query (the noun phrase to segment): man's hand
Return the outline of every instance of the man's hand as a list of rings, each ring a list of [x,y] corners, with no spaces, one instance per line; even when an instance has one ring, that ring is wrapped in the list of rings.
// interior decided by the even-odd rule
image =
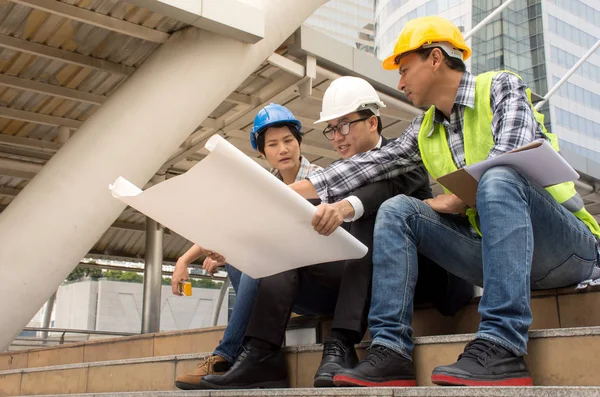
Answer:
[[[177,261],[172,277],[172,293],[175,295],[181,296],[184,295],[178,291],[178,285],[179,281],[184,280],[189,280],[189,276],[188,263],[187,263],[181,259]]]
[[[212,276],[216,272],[218,267],[223,265],[225,263],[224,261],[221,263],[210,258],[210,257],[206,257],[203,263],[203,269]]]
[[[464,215],[468,207],[463,201],[453,194],[442,194],[432,199],[427,199],[423,201],[430,206],[433,210],[439,213],[454,214],[460,213]]]
[[[319,197],[316,190],[310,180],[306,179],[306,180],[299,181],[288,185],[290,187],[299,194],[303,197],[307,199],[318,199]]]
[[[218,264],[215,266],[223,266],[226,262],[226,258],[221,255],[213,251],[205,250],[205,255],[212,260]],[[206,262],[207,261],[203,262],[206,263]],[[203,267],[204,269],[204,264]]]
[[[348,201],[342,199],[342,201],[332,204],[323,203],[318,206],[313,218],[312,225],[319,234],[327,236],[334,232],[337,227],[341,225],[345,218],[354,216],[354,209]]]

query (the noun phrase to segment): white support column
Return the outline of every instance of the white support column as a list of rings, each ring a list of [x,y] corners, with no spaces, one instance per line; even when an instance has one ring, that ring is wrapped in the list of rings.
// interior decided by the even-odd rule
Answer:
[[[544,97],[542,101],[538,102],[535,106],[535,110],[539,110],[548,100],[577,70],[591,55],[595,53],[598,48],[600,48],[600,40],[598,40],[593,47],[588,50],[571,68],[548,92]]]
[[[8,321],[0,321],[0,352],[5,349],[126,206],[112,198],[107,187],[121,174],[137,186],[143,186],[196,127],[302,24],[326,0],[279,0],[265,5],[265,38],[254,45],[193,28],[184,29],[173,34],[168,41],[155,51],[129,79],[124,82],[47,164],[0,215],[0,280],[0,296],[12,299],[0,299],[0,312]]]
[[[496,9],[480,22],[468,32],[464,36],[464,40],[468,39],[488,23],[498,15],[502,13],[504,9],[508,7],[514,0],[505,0],[503,4]]]
[[[51,318],[55,303],[57,292],[56,290],[50,297],[46,303],[44,307],[43,317],[42,321],[41,328],[50,328],[51,322]],[[48,331],[42,331],[39,336],[43,339],[42,344],[47,344],[47,341],[44,339],[47,339],[49,334]]]

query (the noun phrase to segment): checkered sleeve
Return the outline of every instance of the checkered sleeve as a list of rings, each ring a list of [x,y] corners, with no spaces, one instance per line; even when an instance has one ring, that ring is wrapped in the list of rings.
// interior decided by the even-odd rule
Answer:
[[[536,139],[543,137],[541,127],[536,120],[526,93],[526,84],[514,74],[504,72],[495,76],[492,82],[490,103],[493,115],[491,127],[495,143],[487,158],[491,158],[497,156],[529,143]]]
[[[311,174],[308,178],[312,183],[317,191],[322,201],[332,203],[340,200],[356,189],[369,183],[393,178],[401,173],[409,171],[421,164],[421,159],[418,147],[417,137],[422,115],[414,120],[400,138],[386,145],[379,149],[375,149],[353,156],[349,159],[337,162],[322,170]]]

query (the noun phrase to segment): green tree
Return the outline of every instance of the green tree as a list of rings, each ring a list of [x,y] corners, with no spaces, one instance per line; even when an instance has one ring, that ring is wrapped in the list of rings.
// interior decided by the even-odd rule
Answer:
[[[85,268],[78,266],[67,276],[67,281],[76,281],[81,279],[85,277],[89,277],[93,280],[97,280],[103,276],[102,269],[92,268]]]
[[[222,284],[222,282],[214,282],[213,280],[205,279],[193,279],[192,282],[192,286],[198,288],[219,289],[221,288]]]
[[[84,277],[85,276],[85,272],[83,268],[77,267],[67,276],[67,281],[75,281],[80,279]]]
[[[105,276],[108,280],[115,281],[129,282],[142,283],[143,281],[143,276],[135,272],[127,272],[116,270],[109,270],[105,272]]]
[[[220,289],[222,285],[222,282],[215,282],[211,280],[207,279],[191,279],[192,287],[197,288]],[[162,281],[162,285],[171,285],[172,279],[171,277],[163,277]]]

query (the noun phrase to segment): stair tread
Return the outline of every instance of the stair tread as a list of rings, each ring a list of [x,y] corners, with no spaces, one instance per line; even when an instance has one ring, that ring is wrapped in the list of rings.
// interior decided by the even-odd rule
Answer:
[[[325,389],[305,388],[283,389],[225,390],[173,391],[98,393],[61,395],[61,397],[210,397],[243,397],[266,396],[301,397],[310,396],[336,396],[341,397],[364,396],[391,397],[395,396],[418,397],[509,397],[517,396],[524,397],[563,397],[576,395],[584,397],[591,396],[598,396],[600,392],[600,386],[545,386],[523,387],[454,387],[420,386],[422,387],[386,388],[337,388]],[[56,395],[39,395],[35,397],[48,397]]]
[[[169,361],[198,360],[212,354],[212,352],[202,352],[200,353],[194,353],[170,355],[113,360],[58,365],[27,368],[22,368],[0,371],[0,375],[62,370],[103,366],[149,363]],[[551,338],[587,336],[600,336],[600,327],[583,327],[579,328],[565,328],[529,331],[530,339]],[[474,334],[460,334],[456,335],[449,335],[418,337],[414,338],[415,346],[433,344],[458,343],[470,341],[474,338]],[[285,347],[284,350],[289,353],[295,353],[318,352],[322,351],[322,344],[310,344],[308,345],[302,345]],[[360,348],[365,348],[369,346],[369,341],[356,345]]]

